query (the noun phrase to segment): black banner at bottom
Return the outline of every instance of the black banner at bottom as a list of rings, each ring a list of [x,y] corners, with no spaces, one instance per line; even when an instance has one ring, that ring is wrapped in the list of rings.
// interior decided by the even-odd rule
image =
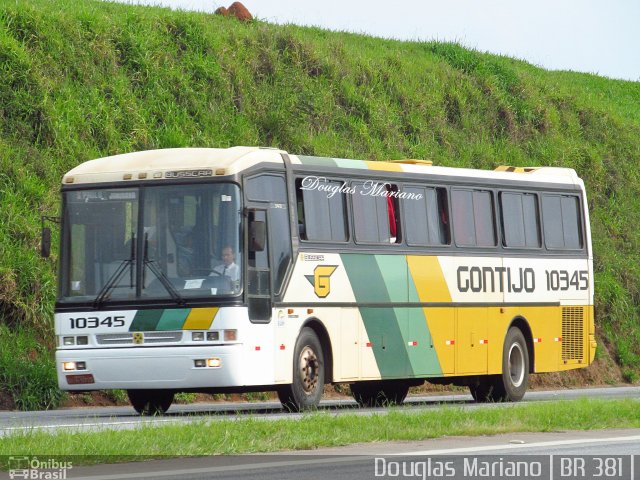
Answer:
[[[187,457],[179,458],[134,456],[74,456],[20,455],[0,457],[0,479],[51,480],[84,479],[108,480],[113,479],[222,479],[251,479],[270,480],[293,479],[300,480],[321,478],[325,480],[335,479],[364,480],[390,479],[399,480],[455,479],[476,480],[484,479],[499,480],[584,480],[588,479],[617,480],[635,480],[635,472],[640,472],[640,456],[622,455],[503,455],[499,456],[481,455],[420,456],[416,455],[355,456],[292,454],[288,455],[266,454],[255,455]]]

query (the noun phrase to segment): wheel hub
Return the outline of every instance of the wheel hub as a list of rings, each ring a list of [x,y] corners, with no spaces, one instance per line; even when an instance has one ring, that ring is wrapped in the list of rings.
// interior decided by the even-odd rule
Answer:
[[[513,386],[518,387],[522,384],[525,374],[524,367],[525,369],[524,353],[519,343],[513,343],[509,350],[508,360],[510,377]]]
[[[309,395],[315,391],[318,385],[319,362],[317,356],[311,347],[307,346],[301,352],[299,360],[299,371],[303,389],[305,394]]]

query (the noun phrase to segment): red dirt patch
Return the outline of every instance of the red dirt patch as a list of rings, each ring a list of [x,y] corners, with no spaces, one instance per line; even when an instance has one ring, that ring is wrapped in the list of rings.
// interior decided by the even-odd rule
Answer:
[[[224,7],[219,7],[214,13],[219,15],[226,16],[233,16],[241,21],[249,21],[253,20],[253,17],[247,8],[240,2],[235,2],[230,5],[228,9]]]
[[[91,407],[97,407],[121,405],[128,405],[128,402],[118,402],[113,397],[102,391],[93,391],[95,392],[79,393],[73,393],[69,392],[67,399],[61,406],[64,408]]]

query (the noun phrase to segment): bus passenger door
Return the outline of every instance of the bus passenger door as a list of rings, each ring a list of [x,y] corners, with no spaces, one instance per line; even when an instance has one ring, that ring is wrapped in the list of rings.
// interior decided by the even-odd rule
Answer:
[[[283,310],[279,310],[277,317],[272,319],[274,312],[272,302],[272,295],[273,285],[271,272],[274,259],[271,250],[273,224],[266,210],[250,209],[249,214],[248,282],[247,297],[249,309],[249,318],[252,323],[264,323],[277,322],[274,329],[269,330],[273,333],[272,340],[274,344],[274,382],[289,381],[291,373],[290,356],[290,351],[295,340],[288,335],[292,329],[287,327],[287,320]],[[251,245],[254,241],[254,235],[262,241],[264,245]],[[286,348],[279,348],[280,344]]]

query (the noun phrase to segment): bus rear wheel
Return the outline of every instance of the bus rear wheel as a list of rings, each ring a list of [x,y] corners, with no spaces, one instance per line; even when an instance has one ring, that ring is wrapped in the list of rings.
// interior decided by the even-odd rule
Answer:
[[[479,379],[477,383],[469,386],[471,394],[476,402],[495,402],[518,401],[523,398],[528,386],[529,366],[529,356],[526,341],[520,329],[516,327],[508,329],[503,348],[502,374],[483,377]]]
[[[290,411],[301,411],[317,408],[323,393],[325,376],[323,351],[318,337],[311,328],[305,327],[301,331],[295,346],[293,360],[293,373],[292,384],[281,387],[278,391],[278,396],[284,408]]]
[[[354,398],[359,405],[363,407],[375,407],[401,404],[405,399],[408,393],[409,386],[406,382],[398,381],[376,381],[372,382],[361,382],[350,384],[351,391]]]
[[[170,407],[174,398],[174,392],[167,390],[126,390],[131,404],[138,414],[143,415],[163,415]]]

